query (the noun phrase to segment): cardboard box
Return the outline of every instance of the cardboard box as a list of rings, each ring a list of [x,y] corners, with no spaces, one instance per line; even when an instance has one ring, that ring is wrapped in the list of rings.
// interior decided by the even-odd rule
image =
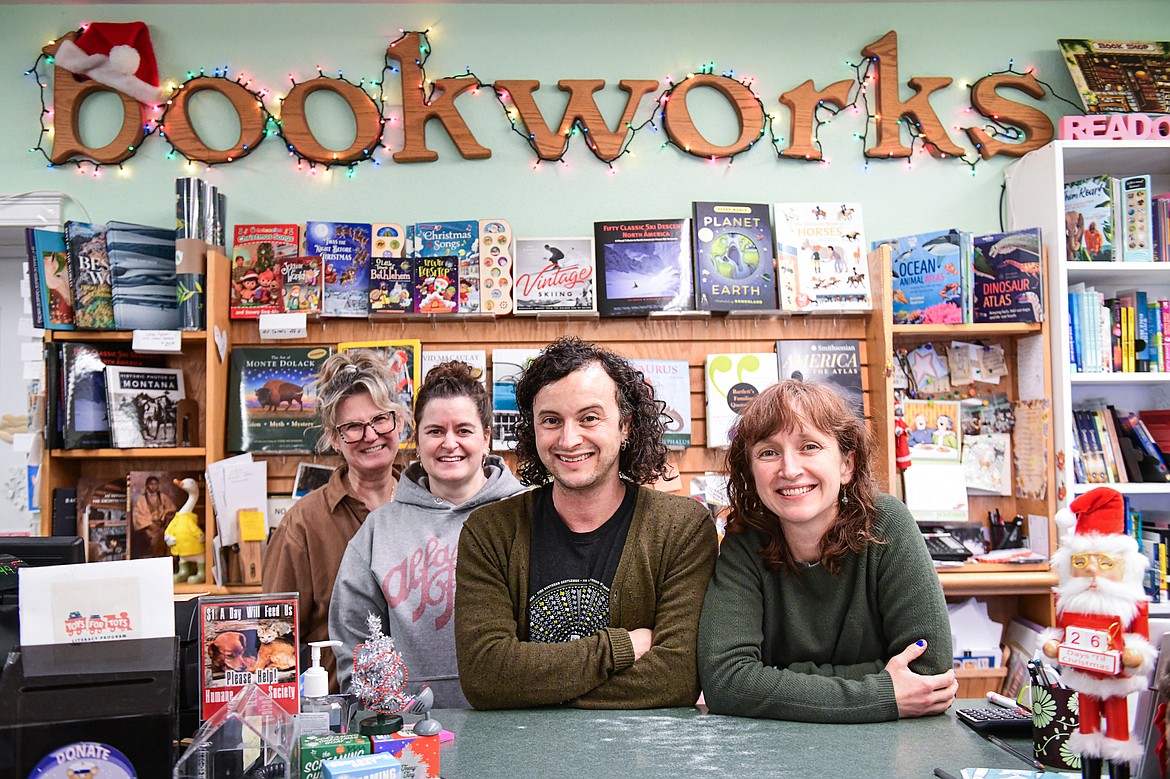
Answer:
[[[360,755],[369,755],[371,751],[369,739],[359,734],[329,734],[304,735],[300,739],[300,755],[301,779],[320,779],[324,776],[322,767],[323,763],[345,757]]]
[[[440,736],[417,736],[411,726],[407,725],[400,731],[390,736],[370,736],[373,754],[388,753],[398,758],[402,766],[402,779],[438,779],[440,770]]]
[[[324,779],[402,779],[402,770],[399,760],[391,754],[383,753],[339,758],[335,760],[328,760],[322,764]]]

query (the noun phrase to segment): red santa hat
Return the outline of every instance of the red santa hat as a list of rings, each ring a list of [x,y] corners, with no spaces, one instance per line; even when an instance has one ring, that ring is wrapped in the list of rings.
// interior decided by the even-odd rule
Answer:
[[[1074,499],[1066,509],[1058,511],[1055,518],[1060,534],[1060,549],[1054,560],[1059,571],[1066,565],[1071,554],[1092,552],[1108,554],[1125,559],[1126,564],[1125,581],[1141,583],[1147,560],[1141,553],[1136,539],[1125,533],[1125,504],[1121,493],[1107,487],[1098,487]]]
[[[143,103],[158,103],[162,101],[157,65],[147,26],[142,22],[113,23],[94,22],[85,27],[76,41],[62,40],[54,57],[54,64],[80,76],[85,76],[128,95]]]

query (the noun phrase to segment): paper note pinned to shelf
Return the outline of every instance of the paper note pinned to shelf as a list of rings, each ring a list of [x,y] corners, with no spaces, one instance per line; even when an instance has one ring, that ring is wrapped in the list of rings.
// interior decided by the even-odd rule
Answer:
[[[261,314],[259,318],[259,333],[262,340],[294,339],[307,337],[307,315],[303,313],[285,313],[283,314]]]

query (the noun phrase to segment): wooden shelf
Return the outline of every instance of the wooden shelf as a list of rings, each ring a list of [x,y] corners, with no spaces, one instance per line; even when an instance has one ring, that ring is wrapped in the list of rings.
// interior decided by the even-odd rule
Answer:
[[[1070,373],[1069,380],[1071,384],[1082,385],[1105,385],[1118,384],[1122,385],[1143,384],[1158,384],[1163,383],[1170,384],[1170,372],[1158,372],[1154,373],[1140,372],[1113,372],[1109,373]]]
[[[133,340],[134,331],[105,331],[85,330],[57,331],[45,330],[46,342],[123,342],[128,343]],[[206,341],[206,331],[201,331],[181,332],[181,338],[183,342],[197,343]]]
[[[1043,325],[1039,323],[988,323],[984,324],[936,324],[916,325],[898,324],[890,325],[894,337],[899,339],[908,338],[928,339],[937,338],[954,339],[1035,334],[1043,332]]]
[[[1050,595],[1053,587],[1058,584],[1057,574],[1049,569],[1047,563],[1027,564],[970,564],[959,568],[938,570],[939,577],[946,596],[997,595]]]
[[[114,459],[147,458],[172,459],[187,458],[205,458],[207,450],[203,447],[178,447],[176,448],[76,449],[60,450],[50,450],[50,457],[62,459]]]

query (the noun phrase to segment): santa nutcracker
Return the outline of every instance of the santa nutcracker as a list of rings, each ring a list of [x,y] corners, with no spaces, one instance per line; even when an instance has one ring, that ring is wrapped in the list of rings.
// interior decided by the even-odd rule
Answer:
[[[1136,540],[1124,534],[1124,502],[1119,492],[1102,486],[1079,497],[1055,516],[1061,536],[1053,562],[1061,578],[1056,590],[1057,627],[1051,630],[1043,652],[1061,665],[1063,682],[1078,692],[1080,728],[1069,737],[1069,749],[1082,755],[1082,778],[1100,779],[1104,760],[1109,760],[1111,779],[1129,779],[1131,766],[1141,761],[1142,744],[1130,738],[1126,695],[1147,688],[1156,653],[1149,641],[1148,602],[1142,583],[1148,560],[1140,553]]]

